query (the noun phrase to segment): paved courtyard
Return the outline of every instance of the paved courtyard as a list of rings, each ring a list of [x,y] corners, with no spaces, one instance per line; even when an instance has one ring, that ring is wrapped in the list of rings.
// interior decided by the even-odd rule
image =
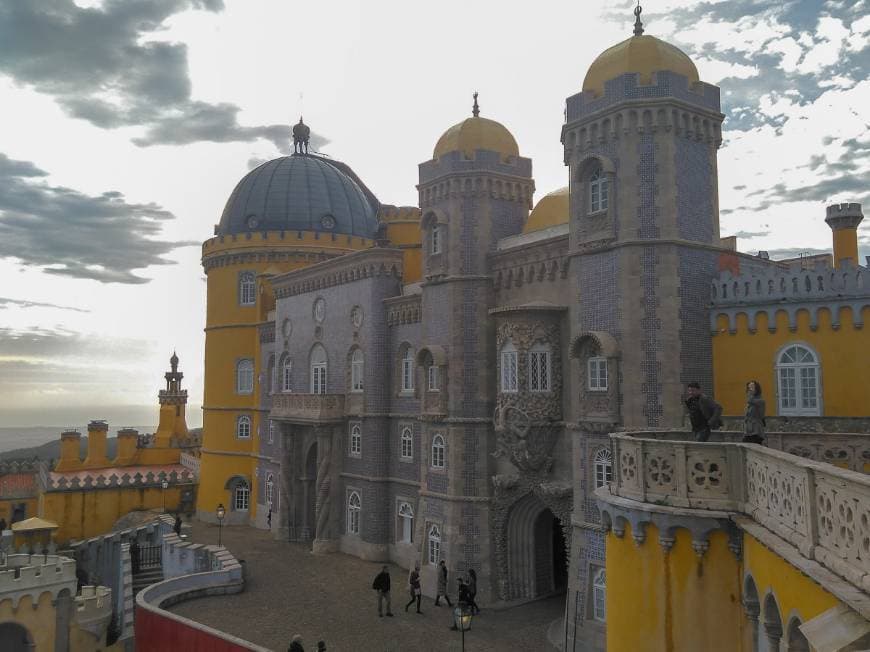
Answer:
[[[329,652],[366,651],[459,650],[460,633],[450,631],[451,611],[446,607],[435,607],[432,600],[424,597],[421,616],[411,609],[405,613],[407,571],[391,565],[394,618],[378,618],[375,593],[370,586],[381,565],[363,561],[343,554],[313,555],[305,545],[274,541],[266,532],[244,527],[223,527],[222,542],[236,557],[247,562],[247,589],[239,595],[208,597],[188,601],[170,608],[174,612],[272,649],[284,652],[293,634],[302,634],[306,652],[315,650],[317,639],[325,639]],[[526,650],[548,652],[556,649],[546,641],[548,629],[557,630],[564,606],[564,595],[520,606],[496,610],[481,603],[482,615],[475,618],[465,641],[467,652]],[[217,543],[217,526],[193,523],[191,540],[203,543]]]

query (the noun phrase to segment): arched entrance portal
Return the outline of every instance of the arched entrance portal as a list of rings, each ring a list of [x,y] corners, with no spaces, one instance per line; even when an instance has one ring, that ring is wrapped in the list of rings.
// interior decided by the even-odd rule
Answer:
[[[0,650],[7,652],[30,652],[36,649],[32,637],[27,629],[18,623],[8,622],[0,624]]]
[[[508,599],[531,599],[546,596],[566,589],[567,583],[567,562],[566,545],[561,522],[535,495],[529,494],[514,505],[508,518],[507,531],[508,563]]]

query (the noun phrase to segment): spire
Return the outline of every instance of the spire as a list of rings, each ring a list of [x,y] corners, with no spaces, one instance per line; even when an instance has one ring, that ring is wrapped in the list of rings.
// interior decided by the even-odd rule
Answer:
[[[170,359],[170,363],[172,371],[172,373],[176,373],[179,360],[175,351],[173,351],[173,354]]]
[[[474,102],[472,109],[472,113],[474,117],[478,117],[480,111],[477,99],[478,97],[478,93],[476,90],[473,94],[473,98]]]
[[[634,10],[634,14],[636,17],[634,28],[634,35],[639,36],[643,34],[644,30],[643,25],[640,18],[642,12],[642,8],[640,4],[640,0],[638,0],[638,4]]]

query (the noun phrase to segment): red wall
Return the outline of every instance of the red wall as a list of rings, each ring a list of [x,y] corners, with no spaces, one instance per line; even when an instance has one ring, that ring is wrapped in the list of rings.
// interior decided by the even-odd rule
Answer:
[[[252,649],[226,640],[218,636],[170,618],[164,615],[150,611],[137,606],[135,617],[135,640],[137,652],[169,652],[176,650],[187,652],[246,652]]]

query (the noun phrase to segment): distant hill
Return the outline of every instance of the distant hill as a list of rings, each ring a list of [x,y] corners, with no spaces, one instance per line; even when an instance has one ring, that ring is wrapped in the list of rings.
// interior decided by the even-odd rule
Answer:
[[[0,453],[0,460],[31,458],[36,457],[41,460],[57,460],[60,456],[60,437],[44,444],[32,447],[20,448]],[[107,440],[107,458],[114,459],[117,447],[117,437],[109,437]],[[87,453],[87,436],[83,435],[80,444],[80,458],[84,459]],[[191,434],[201,433],[201,428],[195,428],[190,430]]]

